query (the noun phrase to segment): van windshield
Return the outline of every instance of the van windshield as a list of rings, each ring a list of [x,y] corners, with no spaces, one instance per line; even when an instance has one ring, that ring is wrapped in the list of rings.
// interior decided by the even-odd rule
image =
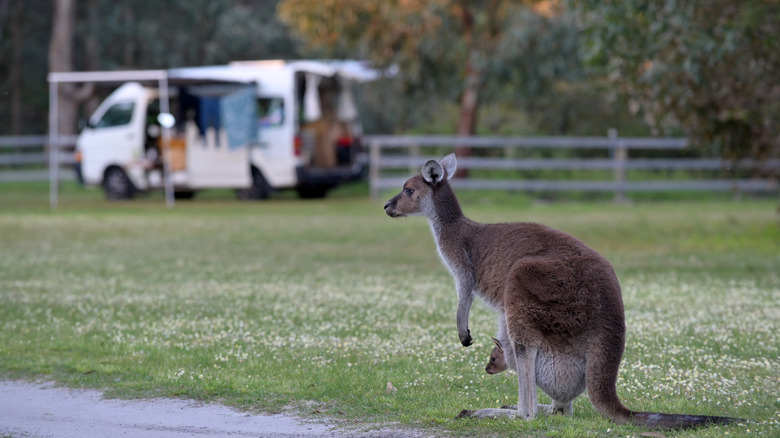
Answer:
[[[110,107],[103,115],[99,121],[95,125],[96,128],[101,128],[125,125],[131,121],[135,104],[132,102],[118,102]]]

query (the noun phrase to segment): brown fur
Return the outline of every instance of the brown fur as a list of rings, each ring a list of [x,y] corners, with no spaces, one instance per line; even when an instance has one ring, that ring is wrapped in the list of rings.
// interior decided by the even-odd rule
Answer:
[[[504,346],[505,367],[513,368],[518,374],[518,412],[492,409],[462,412],[461,416],[493,417],[502,416],[534,417],[538,408],[536,397],[537,385],[553,398],[552,412],[571,412],[572,400],[587,388],[592,404],[603,415],[619,423],[631,423],[657,428],[683,428],[709,423],[727,424],[735,418],[630,412],[618,399],[615,386],[625,341],[624,310],[619,282],[611,265],[604,257],[571,235],[536,223],[480,224],[465,217],[447,180],[456,167],[454,154],[438,162],[430,160],[421,173],[405,183],[402,191],[385,204],[385,213],[392,217],[419,215],[428,216],[441,258],[455,279],[458,298],[457,324],[461,343],[467,347],[472,341],[468,325],[468,316],[473,296],[478,295],[499,312],[499,337]]]
[[[503,350],[499,340],[492,338],[496,345],[491,352],[488,363],[486,366],[486,372],[491,375],[498,374],[508,369],[508,366],[505,359]]]

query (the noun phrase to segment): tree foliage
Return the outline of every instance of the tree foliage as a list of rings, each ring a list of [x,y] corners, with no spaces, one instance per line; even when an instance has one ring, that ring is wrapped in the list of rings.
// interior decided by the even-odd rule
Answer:
[[[153,0],[136,0],[132,2],[118,2],[107,0],[90,0],[81,4],[79,19],[84,21],[85,28],[91,35],[101,35],[98,50],[101,69],[133,68],[160,68],[223,63],[231,60],[287,57],[294,54],[296,50],[284,27],[275,19],[275,1],[258,2],[234,0],[168,0],[164,2]]]
[[[73,31],[53,41],[58,44],[51,45],[54,13],[61,0],[0,0],[0,130],[0,134],[39,134],[46,131],[48,97],[46,75],[49,70],[72,69],[77,71],[131,69],[150,69],[223,63],[241,59],[295,58],[298,50],[286,27],[276,19],[276,0],[257,2],[246,0],[136,0],[127,3],[108,0],[70,0],[73,12],[69,26]],[[69,60],[60,59],[55,66],[49,62],[50,49],[61,55],[60,38],[70,39],[71,55]],[[69,128],[61,128],[61,133],[75,130],[74,121],[68,121]],[[94,99],[82,110],[88,113],[95,103]]]
[[[607,127],[617,127],[622,134],[642,135],[646,133],[624,109],[627,105],[660,133],[686,133],[702,147],[731,158],[780,155],[778,127],[780,115],[780,0],[764,0],[684,2],[680,0],[478,0],[376,0],[185,0],[116,2],[111,0],[73,0],[70,69],[79,70],[145,69],[222,63],[239,59],[315,57],[368,59],[380,67],[399,66],[399,76],[363,97],[373,108],[365,108],[373,133],[412,130],[417,132],[603,135]],[[0,0],[0,135],[45,132],[48,100],[46,72],[59,67],[49,62],[55,0]],[[88,103],[81,115],[91,111]]]
[[[45,110],[48,100],[48,93],[45,85],[48,68],[48,47],[51,30],[51,14],[43,14],[39,11],[51,11],[51,1],[43,0],[15,1],[9,0],[0,0],[0,38],[0,134],[39,133],[45,132],[46,123]]]
[[[556,1],[483,0],[477,1],[453,0],[435,0],[423,2],[408,0],[391,0],[379,2],[356,0],[284,0],[279,5],[279,16],[297,31],[312,53],[338,57],[352,56],[370,60],[379,66],[398,65],[406,91],[458,100],[460,107],[457,133],[470,136],[476,132],[478,108],[485,97],[494,97],[507,90],[504,86],[510,80],[524,90],[542,87],[563,70],[572,58],[571,47],[556,46],[561,40],[544,38],[554,34],[550,28],[563,29],[550,24],[544,13],[555,15]],[[536,65],[526,61],[539,53],[533,50],[542,44],[548,56]]]
[[[610,83],[631,100],[633,109],[643,114],[648,122],[660,132],[681,128],[698,145],[728,158],[777,156],[780,151],[780,8],[778,0],[715,0],[697,1],[665,0],[584,0],[573,2],[579,10],[589,43],[587,55],[591,63],[600,67]]]

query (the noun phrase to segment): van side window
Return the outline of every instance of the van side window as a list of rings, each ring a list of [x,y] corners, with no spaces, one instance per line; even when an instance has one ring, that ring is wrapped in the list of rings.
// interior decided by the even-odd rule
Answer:
[[[275,98],[258,98],[257,103],[258,124],[259,128],[266,127],[280,126],[284,124],[284,102],[283,98]]]
[[[134,102],[120,102],[113,105],[109,108],[95,125],[96,128],[101,128],[125,125],[126,124],[130,123],[135,105]]]

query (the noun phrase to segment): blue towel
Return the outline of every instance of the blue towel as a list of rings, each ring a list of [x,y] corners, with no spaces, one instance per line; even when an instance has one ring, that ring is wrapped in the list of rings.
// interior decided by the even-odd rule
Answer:
[[[222,119],[222,124],[227,133],[229,148],[235,148],[246,147],[254,140],[256,139],[258,134],[256,96],[254,87],[247,87],[222,97],[220,100],[220,107]]]

